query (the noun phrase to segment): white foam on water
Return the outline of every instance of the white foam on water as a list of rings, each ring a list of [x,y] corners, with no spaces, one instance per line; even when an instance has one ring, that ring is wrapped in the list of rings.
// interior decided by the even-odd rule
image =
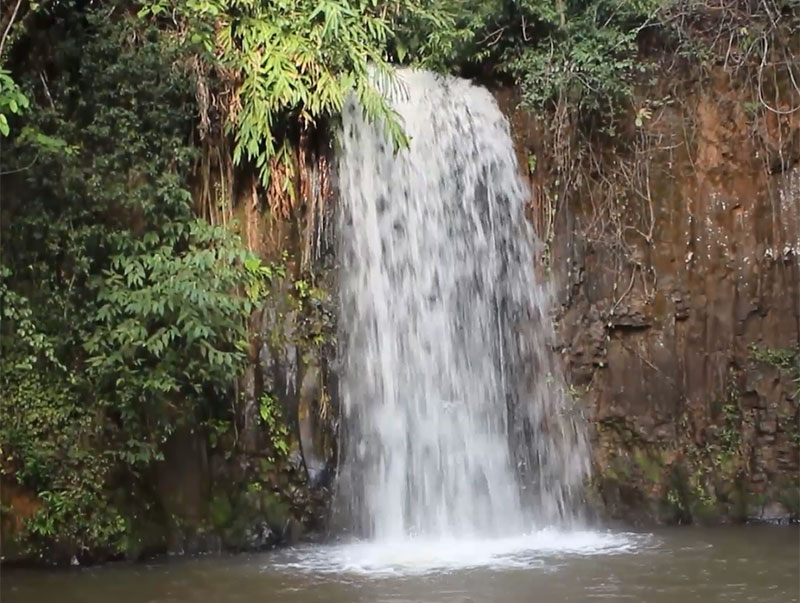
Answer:
[[[632,553],[652,544],[653,536],[645,534],[593,531],[564,531],[547,529],[515,537],[487,539],[412,538],[394,541],[362,541],[336,545],[299,547],[286,552],[287,560],[269,563],[272,570],[324,574],[345,574],[378,578],[411,576],[462,571],[482,568],[492,570],[546,569],[555,567],[568,558]]]

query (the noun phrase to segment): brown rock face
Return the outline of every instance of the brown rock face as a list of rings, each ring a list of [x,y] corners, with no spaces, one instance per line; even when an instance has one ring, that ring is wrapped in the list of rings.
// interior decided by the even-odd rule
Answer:
[[[752,518],[773,520],[797,517],[800,500],[798,476],[800,336],[800,111],[779,115],[763,107],[747,113],[749,97],[744,89],[721,77],[711,83],[693,84],[655,110],[642,127],[631,127],[625,150],[600,143],[572,164],[572,181],[566,185],[555,154],[563,154],[553,130],[514,107],[514,93],[502,90],[497,96],[510,115],[522,165],[536,164],[530,176],[534,222],[549,246],[550,262],[560,293],[559,326],[567,368],[576,393],[581,396],[593,427],[596,502],[609,516],[644,521],[714,521]]]

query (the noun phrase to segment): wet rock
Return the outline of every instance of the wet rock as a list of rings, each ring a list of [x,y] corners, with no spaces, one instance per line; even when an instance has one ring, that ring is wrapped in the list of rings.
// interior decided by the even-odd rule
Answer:
[[[748,518],[752,521],[771,523],[789,523],[792,518],[791,512],[781,502],[773,501],[758,508],[755,514]]]
[[[250,550],[258,550],[270,547],[277,541],[276,536],[266,521],[262,521],[251,526],[245,530],[243,548]]]

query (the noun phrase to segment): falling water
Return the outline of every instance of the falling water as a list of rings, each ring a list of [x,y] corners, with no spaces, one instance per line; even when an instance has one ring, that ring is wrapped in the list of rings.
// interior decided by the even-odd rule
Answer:
[[[525,190],[521,182],[507,123],[489,92],[466,81],[419,71],[401,70],[387,95],[410,138],[410,147],[396,153],[381,124],[368,124],[355,100],[345,106],[338,173],[342,202],[338,235],[340,262],[343,430],[338,506],[357,535],[384,541],[420,536],[428,538],[474,538],[519,534],[544,525],[562,525],[571,519],[589,466],[586,443],[553,357],[550,290],[534,276],[535,237],[524,213]]]

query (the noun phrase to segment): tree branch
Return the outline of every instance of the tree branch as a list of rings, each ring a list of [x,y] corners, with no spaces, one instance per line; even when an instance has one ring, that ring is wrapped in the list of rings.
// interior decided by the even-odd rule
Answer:
[[[4,47],[11,28],[18,14],[18,12],[22,2],[22,0],[18,0],[15,6],[9,21],[0,40],[0,60],[2,60],[3,52]]]

